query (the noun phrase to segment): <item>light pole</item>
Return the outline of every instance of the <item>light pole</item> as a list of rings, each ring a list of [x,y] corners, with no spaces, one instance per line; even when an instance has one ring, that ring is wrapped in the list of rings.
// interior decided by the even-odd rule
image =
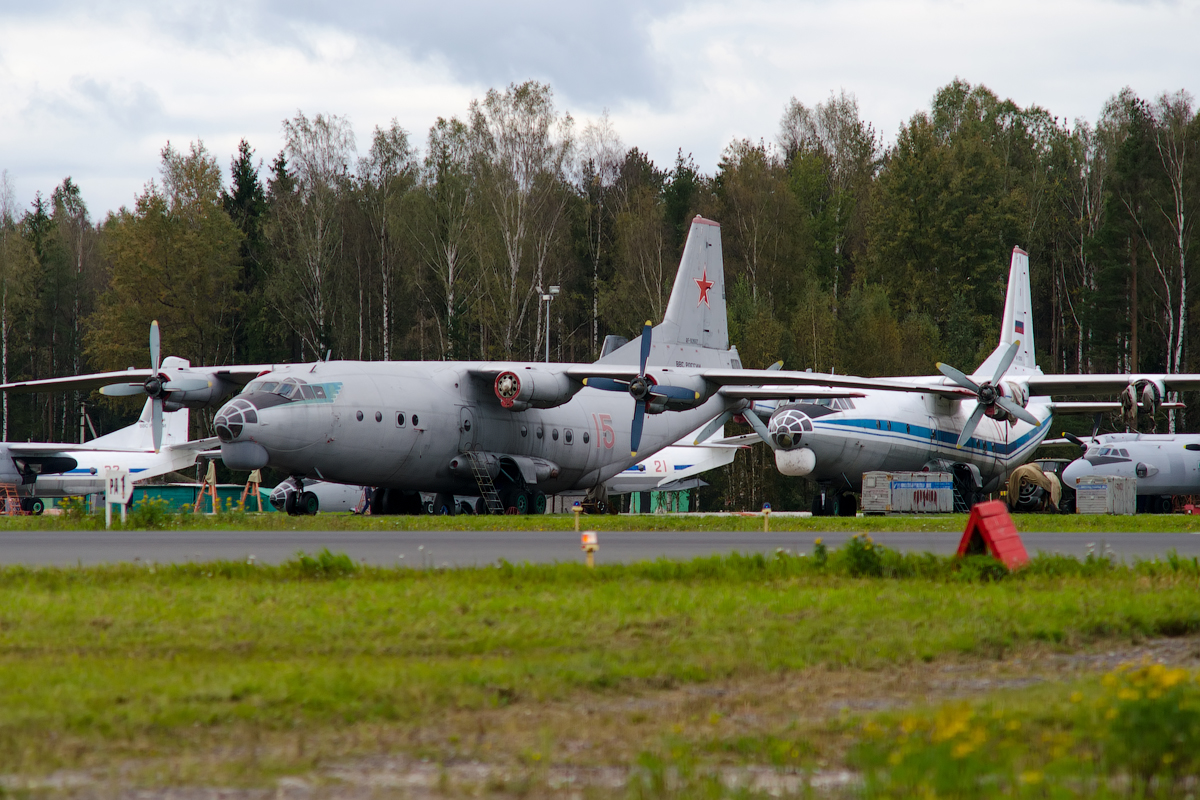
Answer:
[[[560,292],[560,287],[552,284],[549,288],[549,294],[541,294],[541,300],[546,303],[546,340],[545,361],[549,364],[550,358],[550,305],[553,300]]]

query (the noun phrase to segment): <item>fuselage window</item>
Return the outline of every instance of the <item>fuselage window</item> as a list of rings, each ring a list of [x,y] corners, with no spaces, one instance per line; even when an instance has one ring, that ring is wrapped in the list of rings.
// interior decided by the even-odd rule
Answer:
[[[418,426],[418,416],[414,413],[411,418],[411,422],[414,427]]]
[[[361,422],[364,418],[364,414],[361,410],[356,412],[356,419]]]
[[[536,438],[540,440],[544,437],[544,429],[539,426],[536,431]]]
[[[573,433],[572,429],[564,429],[564,439],[566,444],[573,444]]]
[[[911,429],[909,424],[906,424],[905,429],[906,427],[906,433],[911,433]]]
[[[375,414],[375,419],[377,423],[382,421],[382,413],[378,411]]]
[[[404,427],[406,417],[405,412],[396,412],[396,427]]]
[[[311,387],[316,399],[326,399],[326,395],[324,387],[320,385],[315,385]]]
[[[877,421],[877,429],[882,429],[882,423],[881,421]]]
[[[305,384],[300,387],[299,386],[301,394],[304,399],[314,399],[315,397],[313,389],[310,385]]]
[[[522,425],[520,431],[521,429],[521,435],[523,438],[527,437],[528,431],[528,430],[527,426],[523,425]]]
[[[471,421],[468,417],[468,419],[464,419],[463,424],[463,428],[466,432],[471,430]]]
[[[557,441],[559,437],[559,434],[558,429],[552,429],[551,435],[553,440]]]
[[[582,436],[584,444],[585,443],[586,444],[590,442],[590,438],[589,433],[585,431]]]

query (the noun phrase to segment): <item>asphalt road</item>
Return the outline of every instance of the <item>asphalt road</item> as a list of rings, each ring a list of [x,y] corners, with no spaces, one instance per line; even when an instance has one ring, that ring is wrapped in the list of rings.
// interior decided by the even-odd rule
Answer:
[[[514,563],[582,560],[578,535],[572,532],[420,531],[123,531],[0,531],[0,564],[65,565],[147,561],[161,563],[255,558],[258,563],[278,563],[292,558],[297,551],[316,552],[325,547],[371,564],[421,566],[464,566],[492,564],[503,558]],[[646,532],[600,532],[598,563],[622,563],[663,557],[681,559],[732,551],[769,553],[781,548],[810,553],[818,535],[831,547],[839,546],[851,533]],[[1098,551],[1107,544],[1119,559],[1163,557],[1172,548],[1185,557],[1200,556],[1200,535],[1184,533],[1034,533],[1020,534],[1030,554],[1042,551],[1084,556],[1092,545]],[[957,548],[961,533],[897,532],[872,534],[881,544],[904,551],[951,553]]]

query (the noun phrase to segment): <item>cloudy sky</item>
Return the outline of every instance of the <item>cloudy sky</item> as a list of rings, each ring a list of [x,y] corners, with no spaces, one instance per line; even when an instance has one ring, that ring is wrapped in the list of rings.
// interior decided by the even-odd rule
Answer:
[[[479,0],[433,3],[368,0],[205,0],[198,2],[159,0],[0,0],[0,169],[8,171],[17,203],[25,207],[38,190],[48,195],[68,174],[79,184],[95,219],[133,200],[158,172],[159,153],[168,140],[179,145],[200,138],[225,166],[242,137],[267,161],[282,148],[281,122],[297,112],[344,114],[353,124],[362,148],[372,129],[395,118],[421,142],[436,117],[460,115],[489,88],[534,78],[552,85],[559,106],[583,124],[607,109],[624,144],[644,149],[659,165],[669,165],[680,147],[708,172],[734,137],[773,139],[789,97],[812,105],[843,89],[857,96],[864,117],[891,142],[898,127],[956,75],[1024,106],[1038,104],[1061,118],[1095,120],[1105,100],[1125,85],[1146,98],[1183,88],[1200,94],[1200,0],[1137,2],[1130,0],[749,0],[745,2]]]

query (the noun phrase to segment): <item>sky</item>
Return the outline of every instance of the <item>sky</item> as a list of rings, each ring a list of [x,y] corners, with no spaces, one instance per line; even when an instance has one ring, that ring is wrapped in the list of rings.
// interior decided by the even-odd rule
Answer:
[[[68,175],[79,185],[94,221],[134,200],[159,173],[160,153],[168,141],[180,149],[200,138],[226,170],[240,139],[246,139],[266,165],[283,147],[282,122],[299,112],[342,115],[352,123],[362,153],[374,128],[396,120],[420,143],[438,117],[464,116],[471,101],[492,89],[532,79],[551,85],[558,109],[571,113],[578,129],[607,112],[625,147],[638,146],[661,167],[670,167],[680,149],[710,174],[734,138],[775,140],[782,111],[793,96],[810,107],[843,90],[857,97],[862,115],[889,143],[912,114],[928,109],[934,93],[957,77],[1024,106],[1038,105],[1062,119],[1095,121],[1106,100],[1126,85],[1146,99],[1182,89],[1200,94],[1200,0],[1157,2],[1126,0],[747,0],[743,2],[478,0],[436,3],[371,0],[202,0],[0,0],[0,170],[6,170],[17,206],[26,209],[38,190],[48,196]]]

